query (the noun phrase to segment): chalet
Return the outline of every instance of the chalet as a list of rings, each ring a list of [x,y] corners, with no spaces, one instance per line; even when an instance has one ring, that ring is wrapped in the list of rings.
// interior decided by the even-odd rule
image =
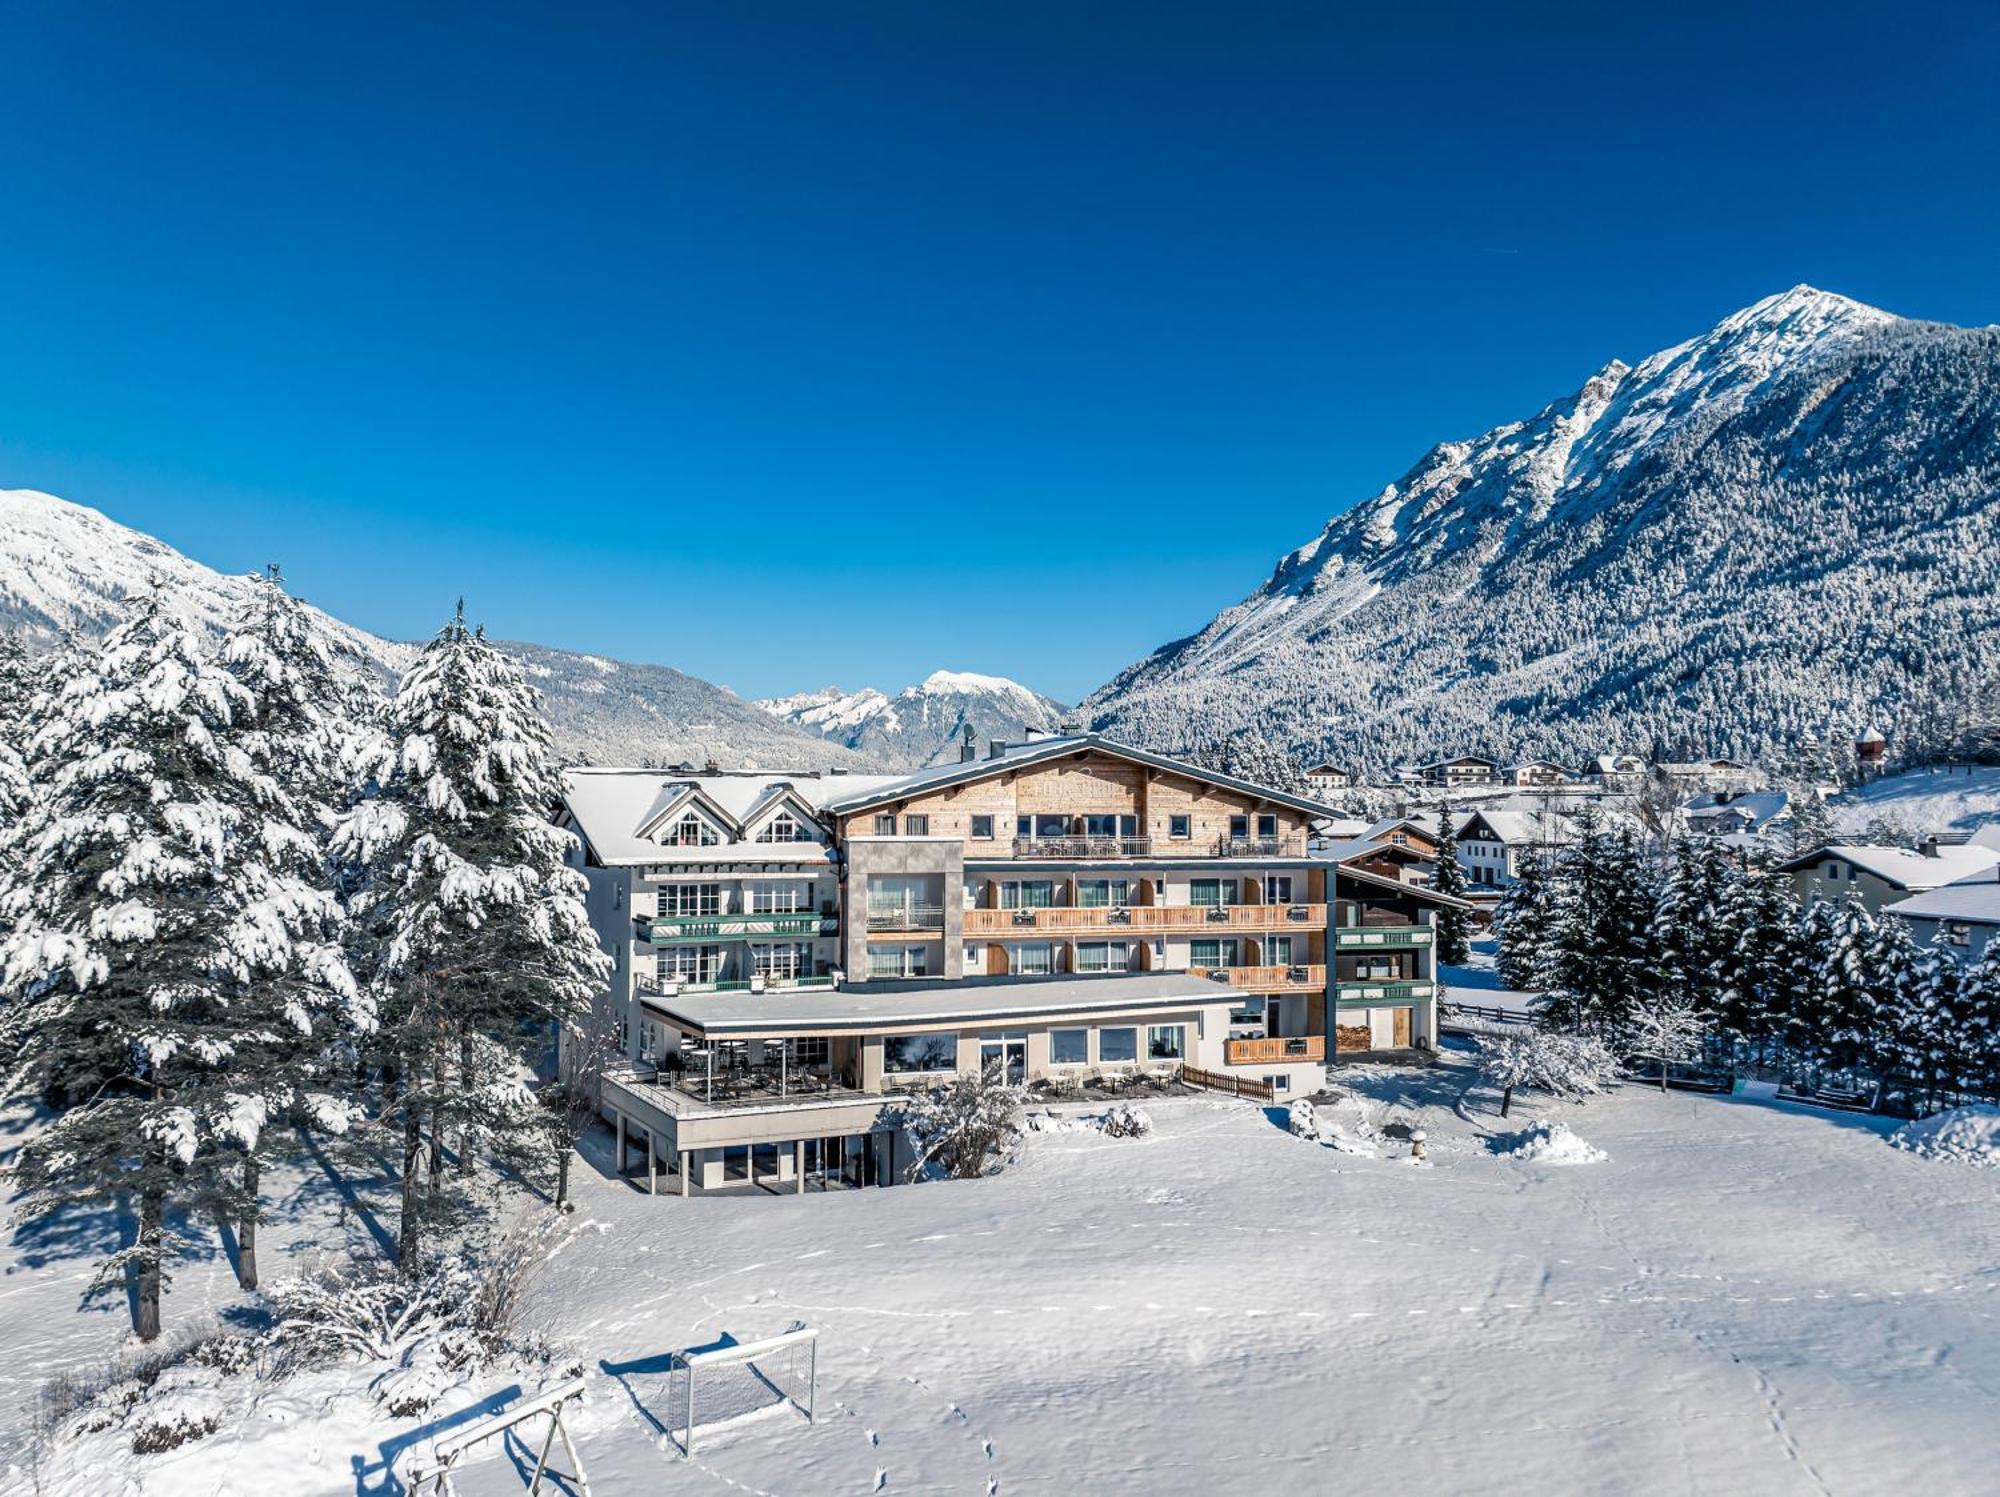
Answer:
[[[1916,894],[1926,894],[1961,879],[2000,867],[2000,851],[1970,843],[1954,843],[1932,836],[1917,849],[1859,845],[1833,845],[1822,847],[1780,866],[1780,871],[1790,875],[1802,901],[1856,898],[1873,914]]]
[[[1968,966],[1978,962],[2000,941],[2000,863],[1887,905],[1883,912],[1907,922],[1918,945],[1940,949]]]
[[[1355,782],[1352,772],[1346,768],[1330,764],[1319,764],[1305,771],[1304,778],[1307,785],[1314,794],[1322,796],[1351,788]]]
[[[615,964],[604,1010],[614,1019],[622,1063],[603,1085],[603,1107],[618,1129],[621,1171],[639,1148],[648,1184],[685,1194],[738,1187],[795,1190],[890,1182],[902,1174],[893,1094],[991,1065],[1017,1081],[1170,1072],[1204,1086],[1254,1081],[1283,1096],[1318,1089],[1335,1055],[1436,1044],[1432,922],[1451,899],[1366,866],[1340,864],[1308,852],[1319,803],[1088,734],[1063,734],[899,776],[763,775],[584,769],[569,772],[561,820],[577,834],[591,917]]]
[[[1415,767],[1420,783],[1431,786],[1449,788],[1491,785],[1501,780],[1501,767],[1496,761],[1475,755],[1463,755]]]
[[[1564,766],[1548,761],[1527,761],[1509,767],[1504,775],[1508,783],[1520,788],[1557,788],[1574,784],[1578,777]]]
[[[1703,794],[1688,801],[1681,807],[1681,818],[1688,831],[1705,835],[1760,838],[1788,830],[1792,821],[1789,793],[1784,791],[1740,792],[1719,791]]]
[[[1588,777],[1605,786],[1630,785],[1645,777],[1647,770],[1647,763],[1637,756],[1613,753],[1597,755],[1591,762],[1587,770]]]
[[[1664,762],[1659,767],[1661,772],[1687,789],[1697,789],[1718,794],[1740,794],[1763,790],[1767,783],[1766,775],[1745,762],[1724,758],[1710,758],[1697,760]]]
[[[1557,813],[1482,809],[1454,819],[1459,841],[1459,858],[1474,892],[1482,889],[1503,890],[1517,882],[1524,859],[1545,856],[1577,840],[1569,817]]]

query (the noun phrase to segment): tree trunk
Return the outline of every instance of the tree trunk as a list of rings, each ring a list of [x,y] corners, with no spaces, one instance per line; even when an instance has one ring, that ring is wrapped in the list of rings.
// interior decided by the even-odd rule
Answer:
[[[1501,1116],[1504,1120],[1509,1114],[1513,1088],[1509,1086],[1503,1089]]]
[[[568,1204],[571,1155],[571,1146],[566,1139],[558,1138],[557,1185],[555,1196],[555,1208],[561,1210]]]
[[[259,1200],[260,1166],[254,1153],[247,1153],[243,1167],[244,1207],[237,1227],[238,1249],[237,1275],[240,1287],[246,1290],[255,1290],[258,1286],[258,1270],[256,1252],[256,1233],[259,1214]]]
[[[467,1029],[461,1033],[459,1049],[459,1067],[461,1084],[468,1094],[474,1089],[474,1051],[471,1031]],[[469,1128],[461,1131],[457,1166],[460,1173],[472,1173],[475,1168],[473,1149],[468,1146]]]
[[[159,1190],[150,1188],[142,1193],[138,1238],[139,1251],[134,1329],[141,1342],[151,1342],[159,1336],[161,1328],[161,1262],[164,1202],[163,1195]]]
[[[407,1099],[404,1108],[404,1134],[401,1184],[402,1188],[398,1249],[399,1268],[406,1274],[416,1272],[421,1232],[422,1201],[419,1165],[422,1144],[421,1111],[413,1099]]]

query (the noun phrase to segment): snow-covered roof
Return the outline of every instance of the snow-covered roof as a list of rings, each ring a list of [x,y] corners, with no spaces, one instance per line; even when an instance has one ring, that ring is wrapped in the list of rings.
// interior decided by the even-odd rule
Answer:
[[[1885,912],[1907,918],[1948,920],[2000,927],[2000,865],[1996,865],[1887,906]]]
[[[1439,834],[1438,828],[1409,817],[1390,817],[1381,819],[1371,824],[1358,835],[1358,840],[1377,843],[1385,841],[1395,831],[1402,828],[1408,828],[1435,842]]]
[[[1726,799],[1711,794],[1691,799],[1683,808],[1683,815],[1690,821],[1701,821],[1719,818],[1728,819],[1733,812],[1738,819],[1745,819],[1752,830],[1761,830],[1774,820],[1789,812],[1789,793],[1782,790],[1740,794]]]
[[[849,1031],[932,1023],[943,1025],[1084,1013],[1099,1014],[1240,1003],[1240,994],[1228,985],[1184,972],[1040,979],[966,980],[935,985],[903,981],[845,984],[836,989],[775,990],[763,993],[641,995],[641,1004],[706,1035],[759,1034],[775,1031]]]
[[[1593,759],[1593,769],[1600,774],[1621,774],[1635,772],[1644,769],[1643,761],[1632,755],[1626,754],[1600,754]]]
[[[1801,870],[1832,857],[1840,858],[1898,888],[1919,891],[1931,890],[1956,880],[2000,865],[2000,851],[1973,844],[1937,847],[1933,855],[1902,848],[1846,844],[1824,846],[1783,865],[1785,871]]]
[[[1023,766],[1087,751],[1100,752],[1163,770],[1188,779],[1233,790],[1317,816],[1336,815],[1334,808],[1285,791],[1197,766],[1092,733],[1045,736],[1008,746],[1001,754],[932,766],[895,778],[848,776],[844,782],[856,790],[825,802],[823,808],[838,816],[956,784],[961,784],[1016,770]]]
[[[816,816],[829,799],[894,777],[806,773],[684,774],[669,770],[583,768],[565,770],[564,803],[600,863],[611,866],[689,861],[712,862],[723,860],[778,862],[827,861],[827,848],[812,842],[766,843],[732,840],[710,847],[666,847],[648,838],[644,831],[686,806],[699,805],[723,823],[721,829],[728,837],[740,837],[778,800],[788,796]]]
[[[1557,814],[1544,817],[1531,812],[1482,809],[1464,813],[1454,818],[1454,828],[1461,836],[1475,820],[1485,823],[1505,845],[1534,847],[1568,845],[1577,839],[1569,817]]]

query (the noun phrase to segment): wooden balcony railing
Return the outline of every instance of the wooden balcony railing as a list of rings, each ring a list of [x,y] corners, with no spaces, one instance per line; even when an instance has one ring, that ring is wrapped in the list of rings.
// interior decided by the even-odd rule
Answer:
[[[1430,946],[1433,940],[1432,927],[1420,925],[1396,926],[1374,926],[1340,927],[1336,929],[1336,948],[1341,951],[1372,949],[1415,949]]]
[[[1324,991],[1326,983],[1326,969],[1324,965],[1244,966],[1224,968],[1190,967],[1191,975],[1209,978],[1243,990],[1261,992]]]
[[[1271,1064],[1290,1062],[1325,1062],[1325,1037],[1321,1035],[1292,1037],[1227,1039],[1224,1044],[1224,1058],[1227,1065]]]
[[[1325,930],[1328,910],[1324,904],[1242,904],[1226,906],[1160,906],[1049,907],[1030,909],[977,909],[965,911],[965,933],[987,935],[1084,931],[1155,933],[1178,931],[1196,933],[1227,930]]]

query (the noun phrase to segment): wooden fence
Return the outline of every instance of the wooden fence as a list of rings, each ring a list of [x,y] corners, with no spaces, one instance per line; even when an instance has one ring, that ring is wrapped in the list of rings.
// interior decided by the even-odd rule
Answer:
[[[1188,1085],[1267,1102],[1273,1101],[1275,1094],[1275,1088],[1268,1082],[1254,1081],[1183,1065],[1179,1078]]]

